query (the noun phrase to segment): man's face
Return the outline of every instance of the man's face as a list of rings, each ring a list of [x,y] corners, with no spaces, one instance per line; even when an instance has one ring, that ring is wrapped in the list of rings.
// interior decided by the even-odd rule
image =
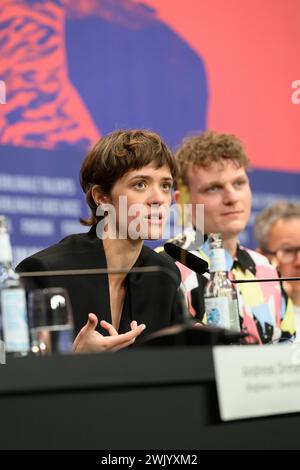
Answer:
[[[276,253],[275,257],[266,253],[272,261],[276,263],[282,276],[287,277],[300,277],[300,218],[285,219],[287,220],[281,219],[274,223],[268,234],[268,238],[266,242],[267,246],[266,247],[269,252]],[[300,282],[291,282],[292,289],[300,292]],[[299,251],[296,250],[298,247]]]
[[[213,162],[209,167],[204,168],[192,165],[188,168],[187,175],[188,190],[191,204],[204,204],[204,227],[205,233],[209,233],[218,232],[222,233],[224,239],[237,237],[239,233],[243,231],[249,219],[251,210],[251,192],[247,175],[244,168],[235,166],[237,165],[231,160],[224,160],[221,162]]]

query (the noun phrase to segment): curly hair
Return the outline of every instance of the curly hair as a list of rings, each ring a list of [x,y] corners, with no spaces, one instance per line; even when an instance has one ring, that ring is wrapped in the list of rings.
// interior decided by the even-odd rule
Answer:
[[[241,142],[238,138],[231,134],[220,133],[213,131],[205,131],[197,135],[191,136],[184,139],[181,145],[177,151],[175,157],[178,169],[178,175],[182,183],[188,185],[187,176],[187,171],[190,165],[194,165],[200,167],[207,168],[214,162],[224,163],[225,160],[230,160],[234,162],[237,167],[242,167],[247,169],[249,165],[249,160],[244,150]]]
[[[100,139],[93,148],[89,151],[82,164],[80,174],[80,180],[81,186],[86,196],[86,201],[92,212],[91,216],[87,219],[81,219],[81,223],[85,225],[96,225],[100,219],[96,216],[97,206],[92,195],[92,190],[96,186],[102,194],[109,195],[115,183],[124,175],[131,170],[136,170],[153,163],[156,169],[166,165],[169,168],[174,180],[176,176],[176,165],[174,157],[171,152],[158,134],[145,130],[118,130],[107,135]]]

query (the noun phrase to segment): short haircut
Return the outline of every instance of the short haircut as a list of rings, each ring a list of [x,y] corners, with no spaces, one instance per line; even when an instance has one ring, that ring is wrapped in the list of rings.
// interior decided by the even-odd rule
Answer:
[[[300,204],[298,203],[287,201],[279,201],[269,206],[264,209],[256,216],[253,227],[255,239],[256,239],[257,246],[263,250],[268,250],[268,237],[270,230],[275,223],[280,220],[287,220],[295,218],[300,218]]]
[[[187,176],[187,170],[191,164],[200,167],[207,168],[214,162],[224,163],[224,161],[229,160],[233,161],[237,167],[241,167],[247,169],[249,165],[249,160],[244,150],[241,142],[238,138],[231,134],[220,133],[213,131],[205,131],[197,135],[186,137],[177,151],[175,156],[178,169],[178,177],[180,181],[186,185],[188,185]]]
[[[174,180],[176,176],[176,165],[174,157],[171,152],[158,134],[147,130],[119,130],[102,137],[88,153],[82,164],[80,174],[80,182],[83,190],[86,195],[86,201],[93,214],[87,220],[81,219],[83,225],[96,225],[100,219],[96,215],[97,207],[92,195],[92,189],[96,186],[103,195],[109,195],[116,182],[129,171],[139,169],[152,163],[156,169],[166,165],[169,168]]]

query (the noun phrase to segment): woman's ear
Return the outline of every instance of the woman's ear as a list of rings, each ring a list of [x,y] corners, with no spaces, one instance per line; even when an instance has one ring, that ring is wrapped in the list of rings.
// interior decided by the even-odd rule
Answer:
[[[98,206],[102,204],[107,203],[107,196],[104,195],[100,190],[99,186],[95,185],[92,188],[91,193],[96,206]]]

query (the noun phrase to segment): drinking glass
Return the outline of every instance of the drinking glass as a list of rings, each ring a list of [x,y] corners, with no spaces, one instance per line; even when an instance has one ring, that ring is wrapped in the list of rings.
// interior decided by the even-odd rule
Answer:
[[[43,289],[37,289],[30,292],[28,298],[28,307],[29,323],[31,339],[31,350],[35,355],[42,356],[52,354],[64,354],[71,353],[74,336],[73,314],[69,297],[67,290],[63,288],[47,288]]]

